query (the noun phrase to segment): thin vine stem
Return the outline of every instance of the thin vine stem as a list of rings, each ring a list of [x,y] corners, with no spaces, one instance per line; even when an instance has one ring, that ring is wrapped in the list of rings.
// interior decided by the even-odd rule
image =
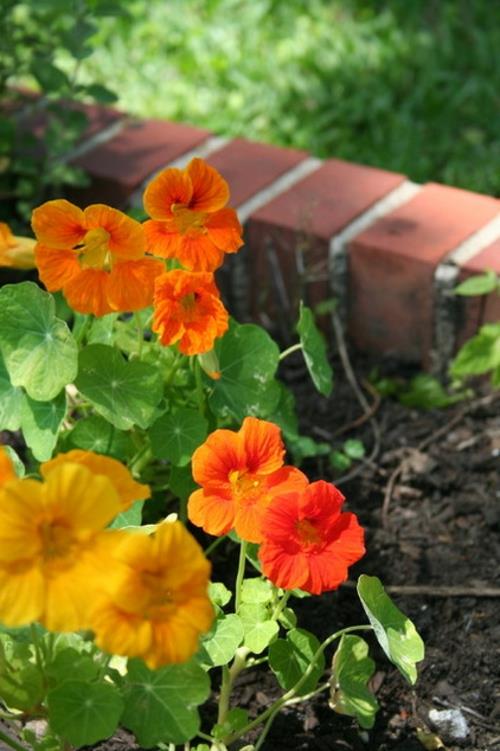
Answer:
[[[297,351],[302,349],[302,343],[299,342],[289,347],[279,354],[279,361],[283,360],[291,354]]]
[[[0,729],[0,740],[8,746],[16,751],[27,751],[27,749],[2,731]]]

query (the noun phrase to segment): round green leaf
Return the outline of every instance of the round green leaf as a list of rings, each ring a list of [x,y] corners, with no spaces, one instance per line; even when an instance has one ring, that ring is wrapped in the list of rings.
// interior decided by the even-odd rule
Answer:
[[[362,727],[368,729],[374,726],[375,715],[378,710],[378,702],[367,686],[375,671],[375,663],[368,656],[368,644],[361,638],[357,636],[344,634],[333,659],[330,698],[330,707],[339,713],[355,717]]]
[[[468,296],[485,295],[493,292],[498,288],[500,288],[500,279],[492,269],[482,274],[473,276],[463,282],[456,287],[454,291],[456,295]]]
[[[0,347],[12,385],[24,387],[30,398],[41,401],[48,401],[56,397],[62,389],[75,378],[77,371],[77,345],[67,325],[55,317],[55,304],[53,298],[31,281],[15,285],[7,285],[0,290]]]
[[[79,359],[79,372],[75,383],[80,392],[91,402],[97,411],[118,429],[126,430],[135,425],[145,429],[150,425],[155,416],[157,406],[162,396],[162,388],[161,373],[154,367],[138,361],[126,361],[118,351],[111,347],[101,344],[92,344],[81,351]]]
[[[223,418],[233,417],[240,422],[248,415],[266,417],[276,408],[280,398],[280,386],[274,378],[279,363],[279,350],[276,344],[262,328],[252,324],[240,325],[232,321],[228,332],[215,344],[215,350],[219,360],[221,377],[216,381],[209,381],[213,390],[208,402],[214,413]]]
[[[365,575],[361,575],[358,581],[357,589],[360,600],[374,630],[376,637],[389,660],[393,662],[410,684],[415,684],[417,677],[417,672],[415,664],[424,658],[424,644],[413,623],[396,606],[385,592],[379,578]]]
[[[21,427],[25,441],[38,461],[46,461],[50,459],[58,439],[58,434],[66,414],[67,404],[64,389],[56,398],[48,402],[36,401],[27,396],[23,402]]]
[[[243,641],[244,632],[242,623],[240,617],[234,614],[222,615],[216,619],[215,623],[211,630],[203,639],[201,643],[200,661],[210,667],[226,665],[233,657],[237,649]]]
[[[65,440],[68,446],[82,449],[112,456],[119,459],[125,459],[130,453],[132,449],[132,444],[130,436],[127,432],[117,430],[115,427],[106,420],[98,415],[92,415],[88,417],[79,420],[71,431],[65,436]]]
[[[328,361],[325,341],[322,335],[316,326],[312,311],[301,302],[300,307],[299,320],[296,329],[299,335],[305,362],[316,389],[325,396],[329,396],[333,388],[333,371]]]
[[[279,639],[270,645],[269,652],[269,663],[281,686],[286,690],[292,689],[302,677],[320,646],[319,642],[314,635],[302,629],[293,629],[288,632],[286,639]],[[298,692],[299,695],[304,695],[314,690],[324,670],[325,664],[324,655],[316,660],[316,666]]]
[[[22,389],[15,387],[11,384],[10,378],[4,363],[3,359],[0,354],[0,430],[16,431],[20,428],[23,403],[25,398]]]
[[[343,449],[346,455],[350,458],[356,460],[363,458],[365,455],[365,449],[362,441],[355,439],[348,439],[344,444]]]
[[[208,698],[210,691],[210,683],[207,673],[198,665],[193,662],[170,666],[152,671],[140,660],[131,660],[128,664],[128,671],[125,681],[125,707],[122,719],[123,724],[135,734],[142,747],[149,748],[161,742],[165,743],[182,744],[194,737],[199,729],[200,719],[196,707]]]
[[[184,466],[190,462],[193,452],[205,440],[208,429],[208,423],[197,410],[183,409],[176,410],[170,414],[163,415],[151,426],[149,433],[153,454],[160,459],[168,459],[175,465]]]
[[[49,722],[52,730],[77,747],[93,744],[111,736],[117,728],[123,708],[123,701],[116,687],[107,683],[91,683],[80,680],[66,680],[48,693]]]

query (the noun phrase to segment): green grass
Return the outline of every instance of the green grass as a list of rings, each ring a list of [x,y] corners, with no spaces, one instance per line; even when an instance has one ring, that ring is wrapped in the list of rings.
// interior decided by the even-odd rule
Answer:
[[[131,17],[103,21],[94,54],[83,63],[83,74],[116,90],[121,108],[142,116],[159,116],[207,127],[220,134],[245,137],[305,149],[320,157],[338,157],[402,172],[418,182],[439,181],[495,195],[500,195],[500,64],[500,4],[492,0],[252,0],[139,0],[127,3]]]

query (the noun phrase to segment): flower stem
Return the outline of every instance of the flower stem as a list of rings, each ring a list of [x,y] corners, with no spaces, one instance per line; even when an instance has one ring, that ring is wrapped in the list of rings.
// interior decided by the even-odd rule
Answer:
[[[204,551],[205,556],[208,557],[218,546],[227,536],[228,535],[221,535],[223,536],[218,537],[207,546]]]
[[[279,354],[279,361],[281,361],[294,352],[299,350],[302,349],[302,343],[299,342],[289,347]]]
[[[240,544],[240,551],[239,556],[238,569],[235,584],[235,612],[237,613],[240,607],[241,601],[241,595],[242,585],[244,577],[246,560],[247,542],[242,540]]]
[[[0,740],[8,746],[16,751],[26,751],[26,748],[6,734],[0,730]]]
[[[137,341],[138,346],[137,347],[137,359],[141,359],[144,341],[144,330],[141,321],[140,316],[138,312],[134,312],[133,315],[136,324],[138,340]]]
[[[224,739],[226,745],[229,745],[237,739],[242,737],[251,730],[261,724],[276,716],[280,709],[296,697],[298,692],[312,673],[316,667],[316,663],[330,644],[344,634],[356,631],[361,631],[372,630],[372,626],[364,625],[362,626],[354,626],[343,629],[336,632],[330,636],[320,645],[303,674],[296,684],[259,716],[258,716],[241,729]],[[271,723],[268,723],[266,733],[268,732]]]

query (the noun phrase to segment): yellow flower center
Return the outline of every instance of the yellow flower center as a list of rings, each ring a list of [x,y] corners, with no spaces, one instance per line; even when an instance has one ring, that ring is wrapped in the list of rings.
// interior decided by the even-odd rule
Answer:
[[[295,527],[297,535],[301,544],[307,546],[313,546],[322,542],[322,536],[318,530],[311,521],[307,519],[304,519],[297,522]]]
[[[198,233],[205,234],[207,231],[204,225],[207,215],[203,212],[197,212],[190,209],[184,204],[172,204],[171,209],[175,222],[176,228],[180,234],[184,234],[190,231],[194,231]]]
[[[73,563],[76,550],[76,542],[69,527],[62,522],[55,520],[43,521],[39,524],[38,530],[41,544],[41,556],[43,563],[51,568],[63,568]]]
[[[237,470],[234,470],[229,473],[229,481],[231,485],[231,491],[236,501],[249,504],[254,503],[260,498],[264,496],[265,492],[262,487],[262,482],[259,476],[245,471],[241,472]]]
[[[194,292],[192,292],[185,295],[181,298],[180,303],[182,307],[186,312],[190,312],[194,309],[196,301],[196,296]]]
[[[156,620],[164,620],[170,616],[175,606],[173,594],[168,588],[164,580],[164,576],[161,572],[143,571],[140,575],[141,581],[148,594],[146,607],[143,612],[145,618]]]
[[[99,227],[88,231],[84,237],[82,245],[76,247],[80,251],[79,260],[82,268],[89,268],[100,269],[108,271],[111,270],[113,258],[109,248],[109,244],[110,234],[104,229]]]

